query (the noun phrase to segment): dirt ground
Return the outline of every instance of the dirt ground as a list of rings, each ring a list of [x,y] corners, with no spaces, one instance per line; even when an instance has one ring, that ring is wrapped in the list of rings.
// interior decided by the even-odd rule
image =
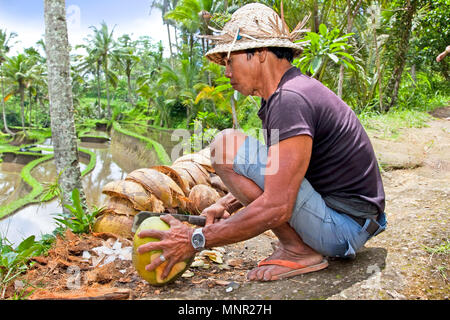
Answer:
[[[163,287],[152,286],[139,278],[130,261],[118,259],[101,267],[94,268],[88,263],[81,262],[83,252],[101,245],[111,246],[117,239],[107,234],[90,235],[82,239],[69,233],[65,240],[60,239],[48,257],[36,257],[36,263],[26,275],[20,279],[22,283],[33,284],[24,287],[23,294],[30,293],[29,299],[64,299],[68,298],[95,299],[217,299],[221,300],[264,299],[330,299],[334,300],[361,299],[391,300],[404,299],[450,299],[449,275],[449,254],[431,253],[425,249],[443,245],[450,240],[449,216],[450,208],[450,106],[435,111],[433,120],[424,128],[405,129],[397,140],[384,140],[371,133],[371,139],[383,170],[382,174],[386,195],[387,230],[367,242],[364,248],[359,251],[355,260],[331,260],[328,269],[274,282],[248,282],[245,274],[261,260],[272,253],[271,243],[276,239],[270,231],[253,239],[224,247],[223,263],[216,263],[205,257],[202,266],[189,268],[187,273],[173,283]],[[120,239],[122,247],[132,245],[128,240]]]

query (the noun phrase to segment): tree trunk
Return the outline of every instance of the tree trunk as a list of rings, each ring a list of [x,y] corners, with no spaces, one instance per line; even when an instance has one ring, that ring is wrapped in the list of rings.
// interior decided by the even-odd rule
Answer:
[[[19,87],[20,100],[21,110],[21,118],[22,128],[24,133],[27,138],[28,136],[28,134],[25,127],[25,117],[24,112],[25,112],[24,108],[25,92],[25,88],[23,84],[21,83],[20,82]]]
[[[169,45],[170,57],[170,62],[173,69],[173,56],[172,45],[170,32],[170,28],[169,23],[166,23],[168,36]]]
[[[357,13],[362,2],[361,0],[358,2],[356,6],[354,11],[353,12],[351,8],[351,4],[350,0],[347,0],[348,13],[347,14],[347,27],[346,32],[347,34],[351,32],[354,19]],[[344,77],[345,73],[345,69],[343,64],[341,64],[340,68],[338,84],[338,95],[341,99],[342,98],[343,88]]]
[[[316,0],[315,0],[313,4],[312,22],[313,25],[312,26],[313,30],[312,31],[317,33],[318,32],[320,23],[318,15],[319,15],[318,5],[318,1]]]
[[[50,106],[52,141],[54,149],[54,159],[57,171],[60,176],[59,181],[62,191],[62,198],[63,204],[71,204],[71,193],[76,187],[80,192],[80,196],[83,208],[87,209],[85,197],[82,184],[77,143],[77,138],[75,128],[71,80],[70,73],[69,46],[68,40],[66,19],[65,0],[44,0],[45,34],[46,51],[48,72],[48,87]],[[69,211],[63,205],[63,210],[68,213]]]
[[[98,108],[98,117],[101,118],[102,116],[101,99],[101,86],[100,71],[100,67],[98,63],[97,64],[97,88]]]
[[[2,70],[0,70],[1,72],[0,76],[1,84],[2,102],[2,112],[4,127],[6,133],[10,135],[14,135],[14,133],[8,128],[6,118],[6,113],[5,100],[4,102],[5,97],[4,82]]]
[[[414,64],[412,64],[410,72],[411,76],[411,77],[413,80],[413,87],[416,88],[417,77],[416,76],[416,65]]]
[[[192,32],[189,36],[189,40],[190,52],[189,57],[191,66],[192,64],[193,66],[193,52],[194,40]]]
[[[398,97],[398,93],[403,72],[406,62],[407,55],[409,47],[409,41],[411,33],[413,19],[417,6],[417,0],[412,0],[407,3],[405,12],[399,14],[395,30],[396,30],[396,34],[391,36],[394,41],[393,43],[398,49],[392,60],[392,64],[394,68],[391,76],[384,92],[387,93],[385,106],[387,111],[394,106]],[[401,35],[397,35],[398,32]]]
[[[36,127],[40,128],[39,127],[38,118],[39,110],[39,106],[38,102],[39,102],[38,96],[39,92],[37,92],[36,94],[35,105],[36,103],[35,119],[35,123]]]
[[[104,71],[105,75],[105,81],[107,100],[107,119],[110,120],[111,120],[111,114],[112,116],[110,101],[110,96],[108,78],[108,67],[105,61],[104,65],[105,67]]]
[[[189,129],[190,117],[189,106],[186,106],[186,129]]]
[[[178,53],[178,49],[179,47],[178,42],[178,38],[177,29],[178,28],[174,27],[175,40],[175,44],[177,51],[177,55]]]
[[[129,67],[127,67],[126,73],[127,77],[128,95],[128,99],[131,106],[134,106],[135,102],[135,97],[133,93],[131,82],[131,71]]]
[[[374,29],[374,37],[375,45],[376,53],[375,51],[376,57],[376,66],[377,70],[378,78],[379,99],[379,108],[381,112],[384,112],[383,99],[382,77],[382,75],[380,63],[380,50],[378,46],[377,32],[375,27]]]
[[[29,115],[29,124],[30,128],[34,127],[32,125],[32,93],[30,88],[29,90],[29,109],[28,107]]]

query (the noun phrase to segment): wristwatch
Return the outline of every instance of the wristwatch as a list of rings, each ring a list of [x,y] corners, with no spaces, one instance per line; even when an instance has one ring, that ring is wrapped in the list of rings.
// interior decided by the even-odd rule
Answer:
[[[202,231],[202,228],[198,228],[194,230],[194,231],[191,238],[191,243],[195,250],[200,251],[205,249],[205,245],[206,241],[204,235]]]

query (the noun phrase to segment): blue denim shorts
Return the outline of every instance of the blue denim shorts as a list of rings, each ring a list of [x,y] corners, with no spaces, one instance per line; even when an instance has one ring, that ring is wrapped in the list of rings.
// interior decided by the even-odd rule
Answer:
[[[386,226],[386,218],[384,213],[379,216],[378,220],[379,228],[372,236],[367,231],[370,220],[366,219],[364,226],[360,225],[346,214],[341,214],[327,206],[319,193],[315,191],[307,179],[303,179],[289,223],[292,228],[296,231],[305,243],[318,252],[325,256],[331,257],[350,258],[354,258],[357,251],[365,244],[367,240],[385,230]],[[233,164],[233,170],[238,174],[244,176],[253,181],[264,191],[264,174],[267,161],[268,148],[253,137],[249,136],[239,149]]]

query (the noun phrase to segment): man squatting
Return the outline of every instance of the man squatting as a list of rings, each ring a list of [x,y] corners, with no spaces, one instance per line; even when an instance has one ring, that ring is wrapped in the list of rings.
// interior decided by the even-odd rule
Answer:
[[[165,278],[176,263],[193,256],[200,250],[235,243],[252,238],[270,229],[279,239],[272,255],[262,261],[246,275],[249,280],[269,281],[325,269],[328,265],[327,257],[354,258],[357,251],[372,237],[386,229],[384,188],[373,148],[363,127],[350,107],[320,82],[301,73],[291,62],[302,53],[301,45],[293,42],[297,28],[291,34],[281,19],[270,7],[255,3],[246,5],[236,11],[219,36],[211,36],[217,45],[205,55],[210,61],[226,66],[225,73],[234,89],[245,95],[260,96],[262,100],[259,114],[265,134],[265,145],[239,131],[229,129],[220,133],[210,145],[212,165],[231,192],[201,213],[207,217],[207,226],[194,230],[169,215],[160,218],[172,226],[168,231],[144,230],[138,236],[158,238],[161,242],[150,242],[138,248],[138,252],[143,253],[152,250],[162,250],[162,255],[147,266],[147,270],[153,270],[164,261],[169,261],[161,277]]]

